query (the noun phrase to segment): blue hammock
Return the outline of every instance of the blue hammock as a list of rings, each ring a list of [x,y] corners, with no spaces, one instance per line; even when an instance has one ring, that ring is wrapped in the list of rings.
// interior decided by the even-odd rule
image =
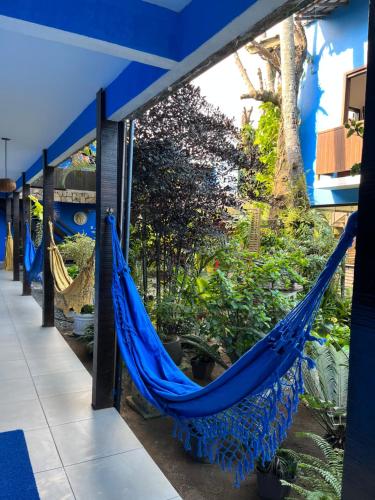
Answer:
[[[29,225],[26,221],[25,225],[25,229],[24,256],[24,267],[27,277],[29,281],[41,281],[41,275],[43,267],[43,239],[40,244],[36,250],[32,240]]]
[[[271,460],[278,447],[285,438],[303,390],[302,364],[305,359],[311,368],[313,362],[304,356],[305,341],[318,340],[311,335],[311,329],[322,298],[339,264],[356,235],[357,217],[356,212],[350,218],[337,246],[315,284],[302,301],[262,339],[217,379],[204,388],[189,379],[174,363],[165,350],[146,311],[123,256],[117,233],[115,220],[112,215],[107,217],[112,232],[113,266],[112,293],[118,344],[125,364],[138,390],[151,404],[174,419],[176,436],[183,442],[186,449],[191,449],[192,438],[197,443],[198,455],[220,464],[223,470],[234,471],[237,485],[253,469],[257,458],[263,462]]]

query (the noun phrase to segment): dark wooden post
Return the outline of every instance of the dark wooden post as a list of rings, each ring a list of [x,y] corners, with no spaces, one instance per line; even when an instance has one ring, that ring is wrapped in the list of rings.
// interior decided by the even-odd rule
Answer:
[[[8,228],[8,223],[11,223],[12,221],[12,199],[8,196],[6,199],[6,222]]]
[[[13,204],[12,209],[13,207],[13,281],[20,281],[20,213],[19,208],[20,204],[19,193],[15,191],[13,194],[12,202]]]
[[[111,235],[105,220],[108,209],[112,209],[116,215],[117,203],[117,186],[118,164],[122,156],[121,123],[105,120],[105,94],[102,90],[97,93],[97,144],[96,167],[96,244],[95,307],[95,328],[93,366],[93,383],[92,404],[95,409],[111,407],[114,403],[114,391],[116,344],[111,289],[112,275],[112,252]]]
[[[43,172],[43,227],[44,243],[43,256],[44,256],[43,269],[43,327],[49,327],[54,326],[54,282],[50,267],[49,249],[50,243],[49,221],[53,220],[54,210],[54,167],[48,167],[47,150],[43,150],[42,156]]]
[[[375,118],[375,0],[370,0],[366,105],[365,131],[364,135],[358,210],[358,226],[351,327],[351,336],[349,370],[348,409],[342,499],[347,500],[357,499],[370,500],[375,497],[375,386],[372,382],[375,364],[375,253],[374,249],[375,229]]]
[[[31,295],[31,284],[28,279],[24,264],[25,249],[26,233],[26,221],[29,225],[31,220],[30,213],[30,202],[29,198],[30,194],[30,185],[26,183],[26,176],[23,172],[22,177],[23,184],[22,185],[22,204],[23,208],[22,227],[23,254],[23,295]]]

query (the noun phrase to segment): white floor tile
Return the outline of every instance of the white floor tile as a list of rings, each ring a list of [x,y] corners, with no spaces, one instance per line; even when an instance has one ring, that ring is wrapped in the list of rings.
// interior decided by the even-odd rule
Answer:
[[[0,384],[7,380],[11,379],[24,378],[30,377],[30,373],[27,365],[25,359],[21,359],[17,360],[2,360],[0,363]]]
[[[38,397],[31,377],[29,375],[28,377],[16,379],[8,380],[4,383],[0,383],[0,405],[6,403],[11,403],[19,401],[27,401],[35,399]]]
[[[9,341],[6,336],[7,341],[2,341],[2,337],[0,337],[0,363],[7,360],[23,360],[24,358],[23,352],[20,345],[15,336],[14,337],[13,341]]]
[[[120,416],[115,409],[109,409],[96,411],[93,418],[50,428],[53,436],[64,466],[128,451],[141,447],[142,445]]]
[[[82,369],[82,364],[70,348],[67,352],[66,352],[51,356],[37,357],[33,358],[28,357],[28,363],[30,371],[32,376],[36,376],[60,372],[77,371]]]
[[[143,448],[122,454],[66,467],[66,471],[77,500],[118,500],[122,499],[141,500],[167,500],[178,496],[178,494]]]
[[[10,403],[0,403],[0,432],[8,430],[22,429],[25,431],[45,427],[47,423],[43,413],[42,409],[38,400],[30,400],[28,401],[18,401]]]
[[[63,394],[86,391],[91,389],[92,383],[92,378],[83,366],[82,369],[78,371],[63,372],[33,377],[34,382],[38,393],[41,398]]]
[[[57,469],[35,474],[35,478],[39,494],[41,500],[74,500],[74,496],[70,487],[69,482],[63,468]]]
[[[45,471],[62,467],[61,461],[60,459],[50,431],[48,427],[44,428],[25,432],[25,437],[34,474],[35,473]]]
[[[11,273],[0,272],[0,432],[19,428],[24,431],[41,500],[119,500],[124,498],[134,500],[181,500],[178,495],[115,409],[93,411],[91,405],[92,379],[56,328],[41,328],[41,309],[32,297],[22,297],[22,284],[12,281]],[[61,462],[68,464],[65,470]]]
[[[45,413],[49,425],[52,426],[92,418],[94,413],[91,405],[92,395],[92,390],[88,391],[66,394],[41,399],[41,403]]]

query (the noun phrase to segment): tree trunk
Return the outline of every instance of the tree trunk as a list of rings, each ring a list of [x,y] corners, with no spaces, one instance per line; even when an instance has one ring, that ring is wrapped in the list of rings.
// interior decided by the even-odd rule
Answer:
[[[282,22],[280,36],[280,52],[282,83],[282,97],[281,101],[282,121],[280,129],[280,138],[279,143],[283,143],[283,149],[282,154],[279,154],[279,160],[276,169],[274,195],[278,205],[284,206],[292,203],[301,205],[302,199],[304,205],[306,200],[306,188],[304,180],[302,156],[298,128],[298,110],[297,106],[298,86],[299,83],[296,77],[296,56],[294,34],[294,24],[293,17],[289,17]]]

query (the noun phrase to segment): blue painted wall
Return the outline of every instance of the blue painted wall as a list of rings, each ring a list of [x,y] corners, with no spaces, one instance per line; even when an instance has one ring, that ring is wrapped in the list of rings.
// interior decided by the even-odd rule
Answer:
[[[54,207],[56,220],[62,222],[71,229],[73,234],[78,233],[84,233],[95,239],[95,205],[91,204],[79,204],[55,202]],[[6,227],[6,218],[4,209],[0,208],[0,261],[4,261],[5,253]],[[87,223],[82,226],[77,225],[73,220],[74,214],[78,211],[84,211],[88,217]]]
[[[357,203],[358,189],[337,190],[333,191],[313,188],[315,169],[317,134],[318,132],[342,125],[342,116],[344,101],[344,77],[345,73],[365,65],[367,57],[368,0],[350,0],[349,4],[339,8],[326,18],[309,25],[306,29],[308,44],[308,59],[305,76],[302,82],[300,94],[301,123],[300,130],[301,144],[310,201],[312,205]]]
[[[93,238],[95,238],[95,205],[91,204],[81,204],[69,203],[55,202],[54,207],[56,220],[57,222],[61,221],[67,226],[72,229],[73,233],[84,233]],[[74,214],[79,211],[82,211],[86,213],[88,220],[86,224],[82,226],[77,225],[74,221]]]

